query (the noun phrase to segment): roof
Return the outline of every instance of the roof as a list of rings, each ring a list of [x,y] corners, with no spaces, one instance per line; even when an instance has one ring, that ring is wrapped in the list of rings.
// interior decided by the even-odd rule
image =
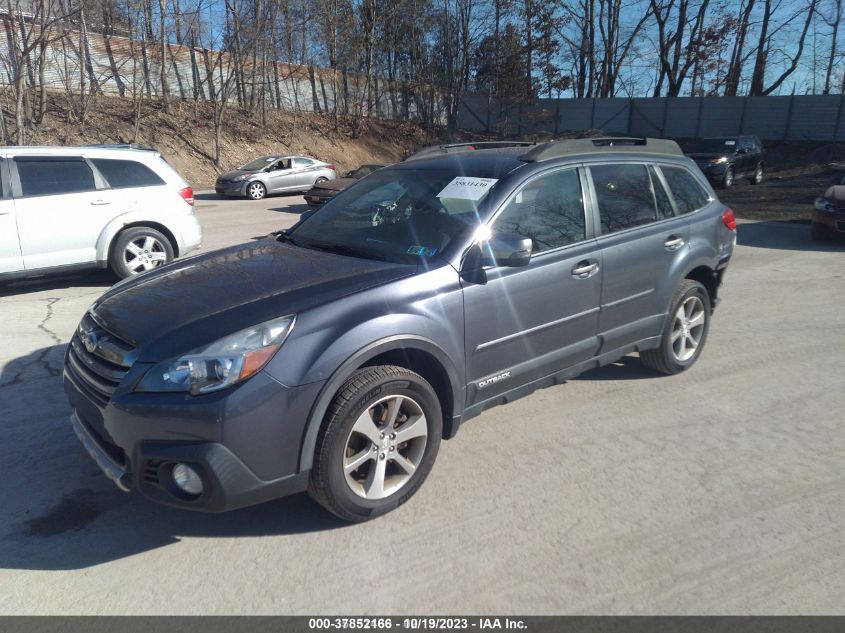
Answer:
[[[146,157],[152,158],[160,155],[157,150],[150,148],[136,148],[123,146],[99,145],[81,146],[8,146],[0,147],[0,153],[4,154],[40,156],[75,156],[84,155],[90,157],[115,157],[115,155],[130,155],[138,160],[142,160]]]
[[[557,158],[561,158],[583,154],[627,153],[638,154],[652,154],[678,156],[684,156],[680,147],[674,140],[650,138],[610,137],[607,138],[569,139],[545,143],[538,145],[522,155],[522,159],[527,162],[538,162]]]
[[[404,161],[384,168],[388,170],[398,169],[407,170],[424,170],[458,172],[462,175],[472,177],[500,178],[526,164],[519,158],[524,152],[524,147],[510,148],[500,149],[489,149],[469,150],[457,153],[439,154],[429,157],[422,157]]]

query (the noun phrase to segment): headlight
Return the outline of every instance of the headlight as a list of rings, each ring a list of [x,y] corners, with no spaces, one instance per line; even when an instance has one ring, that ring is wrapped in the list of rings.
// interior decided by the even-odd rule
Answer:
[[[177,359],[160,363],[149,370],[134,390],[144,392],[186,392],[197,395],[225,389],[254,375],[265,366],[279,349],[294,325],[295,315],[289,315],[254,326],[218,340],[206,346],[187,353]]]
[[[245,175],[240,175],[235,177],[231,180],[234,182],[242,181],[246,179],[247,176]]]
[[[714,164],[714,165],[718,164],[722,164],[728,162],[728,158],[723,156],[723,157],[716,158],[709,160],[710,164]]]
[[[815,200],[814,208],[819,211],[829,213],[834,213],[835,209],[832,203],[824,198],[820,197]]]

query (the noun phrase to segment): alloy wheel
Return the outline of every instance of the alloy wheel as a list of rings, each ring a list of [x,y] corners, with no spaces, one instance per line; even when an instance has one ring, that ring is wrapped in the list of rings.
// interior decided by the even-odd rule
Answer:
[[[420,465],[426,448],[428,429],[428,424],[421,406],[413,399],[407,396],[391,395],[372,403],[356,420],[346,441],[342,466],[348,487],[357,495],[369,500],[383,499],[395,493],[406,485]]]
[[[703,334],[706,317],[704,305],[700,298],[696,296],[690,296],[679,306],[675,314],[671,341],[673,354],[678,361],[685,362],[694,356],[701,342]]]
[[[263,198],[265,194],[264,186],[260,183],[251,183],[248,188],[248,193],[249,197],[255,200],[258,200]]]
[[[129,242],[126,246],[123,253],[123,260],[128,270],[135,274],[147,271],[167,263],[167,253],[164,246],[159,240],[154,237],[141,235]]]

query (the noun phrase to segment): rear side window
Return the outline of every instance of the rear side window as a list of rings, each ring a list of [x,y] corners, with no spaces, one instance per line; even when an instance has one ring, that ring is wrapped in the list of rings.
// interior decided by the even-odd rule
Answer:
[[[162,179],[146,166],[136,161],[128,160],[102,159],[90,159],[112,188],[124,188],[153,186],[166,184]]]
[[[567,169],[542,176],[531,181],[520,190],[496,219],[493,228],[498,231],[515,233],[532,239],[534,252],[540,252],[564,246],[585,239],[585,216],[580,179],[576,169]]]
[[[57,158],[27,157],[16,157],[15,159],[23,196],[31,196],[54,195],[96,190],[93,173],[88,164],[80,157]]]
[[[658,211],[656,198],[649,171],[645,165],[630,164],[602,165],[590,167],[598,204],[603,235],[651,223],[664,218],[663,213]]]
[[[294,159],[295,166],[300,168],[309,167],[314,164],[314,161],[304,158],[300,158],[298,157]]]
[[[679,213],[686,214],[704,207],[709,201],[709,196],[694,177],[685,169],[677,167],[661,166],[661,170],[670,189]]]

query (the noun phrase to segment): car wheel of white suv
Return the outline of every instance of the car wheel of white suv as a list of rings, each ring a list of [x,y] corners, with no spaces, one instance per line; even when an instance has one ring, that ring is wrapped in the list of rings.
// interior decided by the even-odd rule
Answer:
[[[157,230],[147,227],[134,227],[121,232],[113,243],[110,259],[110,266],[116,275],[122,278],[133,276],[164,265],[172,261],[175,255],[173,247],[168,238]]]

